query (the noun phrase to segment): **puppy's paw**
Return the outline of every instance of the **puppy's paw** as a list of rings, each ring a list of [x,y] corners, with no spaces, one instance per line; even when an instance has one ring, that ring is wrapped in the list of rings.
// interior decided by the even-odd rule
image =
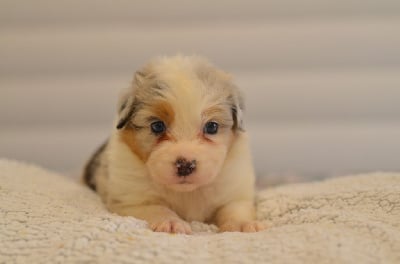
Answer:
[[[259,221],[251,221],[243,222],[233,221],[229,221],[224,223],[219,227],[219,231],[222,232],[258,232],[266,229],[267,228],[265,224]]]
[[[150,226],[151,229],[156,232],[176,233],[185,234],[191,234],[192,232],[190,225],[186,222],[182,220],[178,219],[167,219],[157,222],[151,223]]]

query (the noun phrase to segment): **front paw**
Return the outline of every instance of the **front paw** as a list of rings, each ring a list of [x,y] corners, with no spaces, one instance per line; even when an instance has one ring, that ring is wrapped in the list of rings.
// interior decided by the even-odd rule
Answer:
[[[182,220],[178,219],[167,219],[158,222],[150,223],[150,227],[153,231],[157,232],[176,233],[187,234],[191,234],[192,232],[190,225],[186,222]]]
[[[247,221],[243,222],[233,221],[228,221],[219,226],[219,231],[222,232],[258,232],[266,229],[266,225],[263,223],[259,221]]]

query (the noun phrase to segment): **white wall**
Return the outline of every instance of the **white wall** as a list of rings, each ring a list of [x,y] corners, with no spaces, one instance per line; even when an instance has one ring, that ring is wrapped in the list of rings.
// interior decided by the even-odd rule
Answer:
[[[374,170],[399,170],[400,144],[400,34],[400,2],[391,0],[371,1],[270,0],[264,1],[154,1],[21,1],[1,0],[0,8],[0,156],[28,160],[59,171],[76,172],[90,153],[108,134],[118,91],[128,85],[134,71],[148,59],[158,55],[182,53],[195,53],[207,56],[217,65],[233,73],[247,96],[247,127],[252,136],[256,167],[259,174],[271,177],[313,177]]]

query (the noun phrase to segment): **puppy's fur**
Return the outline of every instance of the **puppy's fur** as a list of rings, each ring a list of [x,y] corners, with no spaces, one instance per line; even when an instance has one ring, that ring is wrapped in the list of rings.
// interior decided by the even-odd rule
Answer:
[[[136,73],[131,88],[127,89],[121,97],[115,127],[109,140],[99,148],[85,167],[83,178],[87,185],[98,192],[110,211],[123,215],[133,216],[147,221],[152,230],[161,232],[190,233],[191,229],[187,221],[215,222],[222,231],[233,231],[254,232],[264,229],[264,224],[255,221],[255,211],[253,203],[254,189],[254,175],[247,136],[242,127],[242,102],[238,89],[233,83],[229,75],[217,69],[200,57],[194,56],[159,57],[147,65]],[[152,132],[152,123],[161,121],[165,126],[165,131],[158,133]],[[218,127],[217,133],[209,133],[205,127],[208,122],[215,122]]]

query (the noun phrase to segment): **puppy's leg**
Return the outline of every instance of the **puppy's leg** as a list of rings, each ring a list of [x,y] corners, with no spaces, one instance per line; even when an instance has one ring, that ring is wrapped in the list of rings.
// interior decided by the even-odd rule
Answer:
[[[234,201],[227,204],[222,207],[217,211],[215,220],[221,232],[232,232],[236,231],[241,232],[257,232],[266,229],[266,225],[261,222],[255,220],[255,209],[252,201]]]
[[[180,218],[177,214],[166,206],[158,205],[144,205],[142,206],[132,206],[126,207],[112,208],[112,212],[113,211],[121,215],[132,216],[148,222],[149,226],[152,230],[156,232],[178,233],[191,234],[191,228],[189,224],[185,221]]]

